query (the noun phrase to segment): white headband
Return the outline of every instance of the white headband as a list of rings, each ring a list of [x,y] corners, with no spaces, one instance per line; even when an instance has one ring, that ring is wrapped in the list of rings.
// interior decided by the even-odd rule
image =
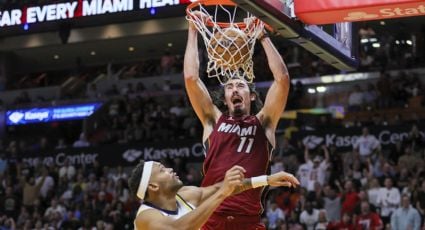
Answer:
[[[137,197],[141,199],[142,200],[144,199],[149,182],[151,175],[153,164],[155,162],[151,161],[147,161],[149,162],[145,162],[141,179],[137,192]]]

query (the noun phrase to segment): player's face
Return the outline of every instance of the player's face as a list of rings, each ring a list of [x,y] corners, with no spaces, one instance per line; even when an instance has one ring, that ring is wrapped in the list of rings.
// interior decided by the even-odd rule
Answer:
[[[226,83],[224,87],[225,97],[225,104],[227,105],[230,115],[234,116],[238,116],[247,115],[250,113],[250,107],[251,101],[255,99],[253,95],[251,95],[249,87],[246,81],[238,79],[231,79]]]
[[[153,183],[157,183],[160,187],[162,189],[170,191],[178,191],[183,185],[182,181],[179,178],[172,168],[167,168],[163,165],[161,163],[155,162],[152,169],[152,173],[151,182]]]

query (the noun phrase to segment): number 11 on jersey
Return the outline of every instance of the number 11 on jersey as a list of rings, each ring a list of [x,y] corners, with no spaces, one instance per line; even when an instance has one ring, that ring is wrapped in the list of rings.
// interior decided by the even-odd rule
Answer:
[[[250,151],[251,151],[254,140],[254,138],[240,137],[241,140],[237,150],[237,152],[241,152],[245,149],[244,153],[250,153]],[[248,138],[248,143],[247,141]]]

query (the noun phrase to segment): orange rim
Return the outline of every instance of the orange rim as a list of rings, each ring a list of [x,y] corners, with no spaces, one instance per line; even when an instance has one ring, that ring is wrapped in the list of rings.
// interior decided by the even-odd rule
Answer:
[[[193,2],[187,6],[186,11],[187,15],[193,18],[197,17],[191,13],[190,10],[199,5],[211,6],[215,5],[219,5],[236,6],[236,5],[233,1],[229,0],[199,0],[195,2]],[[231,24],[232,23],[218,22],[214,22],[210,19],[206,20],[206,25],[210,27],[215,27],[213,26],[217,25],[221,28],[229,28]],[[246,28],[246,24],[243,22],[237,22],[239,23],[234,23],[231,25],[235,25],[239,28],[244,29]],[[273,32],[274,30],[271,26],[265,23],[264,24],[265,28],[269,31]],[[256,23],[257,23],[261,20],[257,19],[256,19]]]
[[[193,18],[197,17],[191,13],[190,10],[199,5],[211,6],[215,5],[219,5],[236,6],[236,4],[230,0],[198,0],[200,1],[193,2],[187,6],[186,11],[187,15]],[[210,27],[215,27],[213,26],[217,25],[222,28],[226,28],[230,27],[230,23],[220,22],[214,22],[210,19],[206,20],[206,25]],[[242,29],[246,28],[246,24],[243,22],[237,22],[239,23],[234,23],[232,24]]]

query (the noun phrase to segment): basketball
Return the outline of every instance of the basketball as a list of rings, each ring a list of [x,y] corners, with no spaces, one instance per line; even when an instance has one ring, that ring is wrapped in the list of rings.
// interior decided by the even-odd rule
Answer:
[[[231,67],[235,67],[246,62],[249,58],[249,53],[248,36],[242,31],[238,29],[234,28],[226,28],[226,29],[216,32],[211,40],[208,47],[208,51],[213,57],[219,66]]]

